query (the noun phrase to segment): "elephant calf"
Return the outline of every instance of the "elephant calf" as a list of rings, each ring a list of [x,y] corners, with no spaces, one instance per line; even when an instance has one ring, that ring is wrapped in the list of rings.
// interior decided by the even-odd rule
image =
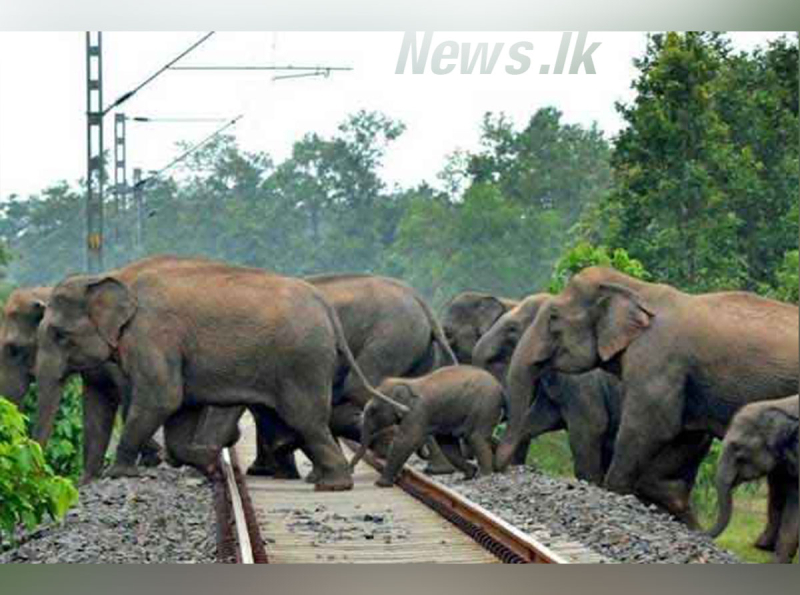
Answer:
[[[732,514],[732,492],[738,484],[767,476],[769,483],[769,515],[767,528],[756,544],[758,548],[775,552],[774,562],[790,563],[798,551],[798,414],[800,407],[800,398],[796,395],[788,398],[754,403],[742,408],[734,417],[725,436],[716,478],[720,507],[718,520],[711,532],[712,537],[717,537],[727,528]]]
[[[489,372],[472,366],[462,365],[439,369],[425,376],[411,379],[387,378],[378,389],[410,409],[406,414],[373,398],[366,407],[363,414],[361,446],[351,462],[351,468],[356,465],[372,442],[380,435],[397,425],[397,430],[389,451],[387,461],[377,485],[381,487],[391,487],[397,475],[412,453],[421,447],[427,438],[434,436],[448,460],[470,480],[478,473],[482,475],[490,474],[493,469],[491,438],[494,427],[500,420],[504,400],[502,386]],[[459,447],[462,438],[471,449],[478,461],[478,469],[464,458]]]

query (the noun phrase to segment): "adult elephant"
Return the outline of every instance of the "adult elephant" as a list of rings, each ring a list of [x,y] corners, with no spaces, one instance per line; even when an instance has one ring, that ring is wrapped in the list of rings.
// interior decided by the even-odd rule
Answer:
[[[3,317],[0,323],[0,394],[19,406],[33,381],[33,370],[37,348],[36,334],[40,321],[44,315],[45,307],[51,291],[50,287],[33,287],[14,290],[7,299],[3,309]]]
[[[767,477],[769,484],[768,525],[756,543],[757,548],[775,552],[774,562],[790,563],[798,549],[798,426],[800,403],[797,395],[787,398],[749,404],[736,414],[725,436],[716,474],[716,485],[719,503],[719,513],[716,525],[710,532],[712,537],[717,537],[728,527],[733,511],[733,490],[741,483]]]
[[[620,380],[601,369],[581,374],[567,374],[549,370],[536,381],[521,440],[526,443],[545,433],[561,430],[567,431],[576,477],[597,484],[601,484],[610,464],[622,409]],[[691,494],[700,464],[710,448],[712,438],[703,432],[683,433],[678,440],[671,443],[648,462],[647,471],[638,482],[635,490],[637,495],[664,508],[691,527],[699,527],[691,505]],[[473,352],[474,364],[492,372],[501,382],[505,381],[511,359],[522,335],[535,319],[540,310],[553,296],[542,293],[530,296],[502,315],[478,342]]]
[[[455,365],[457,361],[441,327],[424,299],[416,290],[396,279],[366,274],[329,274],[305,277],[305,281],[315,287],[335,310],[340,320],[346,341],[362,373],[374,387],[387,377],[416,377],[430,372],[441,363]],[[332,434],[359,441],[361,433],[361,412],[372,397],[352,369],[342,365],[333,390],[333,409],[331,426]],[[297,477],[292,451],[300,445],[284,433],[276,432],[274,425],[259,423],[258,457],[248,470],[249,474]],[[427,471],[434,474],[455,471],[432,440],[427,443],[431,451]],[[444,362],[437,361],[439,351],[444,357]]]
[[[450,346],[461,364],[472,364],[473,351],[478,341],[502,315],[519,304],[519,301],[483,293],[470,291],[461,293],[452,298],[444,307],[442,319],[442,326]]]
[[[0,324],[0,395],[6,397],[19,406],[34,380],[34,368],[37,351],[37,332],[52,290],[49,286],[15,289],[9,296],[3,309],[3,318]],[[112,369],[87,371],[83,376],[83,387],[86,404],[83,408],[83,426],[85,430],[84,451],[84,470],[82,479],[84,483],[99,473],[102,465],[102,454],[98,448],[96,430],[104,421],[106,407],[99,409],[91,405],[96,402],[117,408],[124,399],[125,387],[119,385],[119,378]],[[161,462],[160,448],[156,442],[151,440],[144,447],[141,453],[141,463],[147,466],[155,466]],[[166,259],[159,257],[149,259],[140,266],[160,267],[167,263]]]
[[[360,371],[346,343],[337,314],[315,288],[301,280],[284,277],[259,270],[199,260],[193,264],[165,271],[145,271],[126,282],[127,268],[116,274],[70,277],[55,286],[38,331],[39,348],[36,361],[36,376],[40,387],[39,418],[35,435],[42,445],[48,440],[65,379],[71,374],[114,364],[130,386],[130,407],[117,450],[116,462],[109,472],[112,477],[136,475],[135,461],[140,448],[162,424],[169,443],[171,431],[170,420],[188,406],[260,406],[274,412],[302,437],[317,474],[317,490],[352,489],[352,480],[346,461],[330,434],[331,391],[341,355],[358,375]],[[216,447],[194,453],[193,463],[199,467],[214,465],[218,451]],[[370,387],[373,396],[385,398]]]
[[[522,337],[507,374],[511,414],[508,429],[496,453],[496,464],[501,468],[508,464],[523,433],[528,400],[537,379],[548,369],[575,374],[601,368],[617,374],[623,382],[624,405],[611,464],[604,485],[617,492],[632,493],[649,460],[684,431],[708,431],[721,438],[733,414],[747,402],[783,397],[797,392],[800,363],[798,356],[798,307],[743,292],[727,292],[691,295],[666,285],[643,282],[611,269],[593,266],[575,275],[560,294],[547,302]]]
[[[473,364],[474,350],[479,341],[503,315],[520,305],[519,301],[512,299],[479,292],[468,291],[456,295],[445,305],[442,318],[442,326],[450,346],[461,364]],[[530,440],[521,440],[512,459],[513,465],[524,465],[526,461]]]

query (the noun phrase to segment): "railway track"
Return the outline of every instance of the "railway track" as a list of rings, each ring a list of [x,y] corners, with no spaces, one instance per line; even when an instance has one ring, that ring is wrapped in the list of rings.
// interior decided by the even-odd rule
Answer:
[[[238,462],[248,463],[255,458],[255,427],[249,415],[242,422],[242,438],[234,449],[224,451],[221,460],[221,473],[215,485],[218,522],[218,557],[221,561],[243,563],[404,563],[419,562],[456,563],[598,563],[606,560],[575,542],[562,542],[546,546],[534,536],[521,531],[466,498],[408,466],[403,470],[395,488],[384,489],[373,486],[384,463],[370,454],[354,470],[354,490],[345,492],[315,492],[312,485],[303,482],[244,476]],[[310,462],[299,455],[301,474],[311,470]],[[354,451],[355,445],[346,443],[346,447]]]

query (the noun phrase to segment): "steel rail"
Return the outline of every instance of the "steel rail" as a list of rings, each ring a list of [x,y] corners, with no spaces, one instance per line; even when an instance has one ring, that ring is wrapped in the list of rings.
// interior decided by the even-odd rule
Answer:
[[[234,471],[229,449],[223,448],[220,458],[220,466],[223,474],[231,504],[237,544],[237,562],[244,564],[254,564],[253,550],[250,538],[250,531],[245,514],[244,507]]]
[[[569,564],[568,560],[551,549],[484,508],[422,473],[405,466],[396,480],[396,485],[448,520],[505,563],[524,563]],[[379,472],[383,470],[385,462],[369,450],[363,459]],[[347,447],[354,451],[359,447],[356,443],[345,440]]]

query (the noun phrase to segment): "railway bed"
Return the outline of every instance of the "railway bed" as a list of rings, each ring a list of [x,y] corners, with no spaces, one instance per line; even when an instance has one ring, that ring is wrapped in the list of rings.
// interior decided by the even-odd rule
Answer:
[[[223,473],[217,484],[218,541],[221,559],[243,563],[594,563],[608,561],[575,542],[566,542],[548,547],[537,541],[535,535],[522,532],[459,494],[407,466],[393,489],[374,486],[383,462],[369,454],[354,470],[354,489],[342,492],[315,492],[314,486],[303,481],[244,476],[240,469],[255,459],[255,424],[249,415],[242,419],[242,437],[232,452],[224,452],[221,462]],[[298,452],[298,466],[304,476],[311,468],[310,462]],[[345,444],[351,451],[355,445]]]

